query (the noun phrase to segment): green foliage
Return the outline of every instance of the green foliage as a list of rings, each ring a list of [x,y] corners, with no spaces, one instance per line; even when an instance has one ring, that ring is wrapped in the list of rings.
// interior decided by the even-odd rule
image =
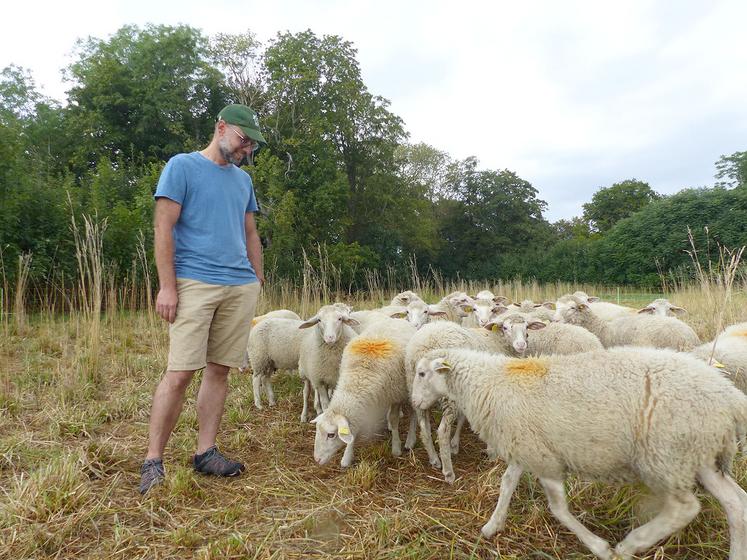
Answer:
[[[733,187],[747,187],[747,151],[742,151],[733,153],[729,156],[722,155],[716,163],[717,172],[715,177],[720,180],[716,186]]]
[[[609,231],[618,221],[633,214],[660,197],[647,183],[633,179],[614,184],[610,187],[602,188],[593,195],[591,202],[583,205],[584,211],[584,219],[593,227],[595,231],[603,233]]]

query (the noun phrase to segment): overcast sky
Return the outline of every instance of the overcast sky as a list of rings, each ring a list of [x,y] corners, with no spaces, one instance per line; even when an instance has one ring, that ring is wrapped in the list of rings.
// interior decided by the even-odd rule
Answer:
[[[646,181],[658,192],[670,194],[683,188],[712,185],[717,157],[747,149],[747,4],[742,0],[588,2],[574,1],[498,2],[412,1],[242,0],[116,1],[16,2],[5,4],[0,29],[0,68],[13,63],[29,69],[43,93],[64,101],[66,86],[61,80],[60,70],[69,64],[75,40],[89,36],[107,38],[124,24],[188,24],[208,34],[254,32],[264,43],[281,31],[313,30],[317,35],[337,34],[356,45],[365,83],[371,92],[391,100],[391,110],[404,119],[412,141],[428,143],[459,159],[476,155],[482,168],[509,169],[531,182],[548,205],[546,216],[550,221],[582,214],[581,205],[599,188],[631,177]]]

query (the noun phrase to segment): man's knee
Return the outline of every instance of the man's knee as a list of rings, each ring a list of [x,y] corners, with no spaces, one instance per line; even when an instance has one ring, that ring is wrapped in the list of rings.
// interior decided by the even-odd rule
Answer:
[[[172,371],[170,370],[166,372],[163,380],[176,390],[185,391],[194,376],[195,371]]]

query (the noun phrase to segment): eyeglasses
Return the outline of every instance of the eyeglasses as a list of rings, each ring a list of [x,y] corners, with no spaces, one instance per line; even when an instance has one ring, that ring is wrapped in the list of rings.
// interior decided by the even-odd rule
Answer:
[[[234,132],[240,139],[242,148],[251,147],[252,151],[256,149],[258,145],[255,141],[249,138],[244,136],[231,126],[229,124],[228,128]]]

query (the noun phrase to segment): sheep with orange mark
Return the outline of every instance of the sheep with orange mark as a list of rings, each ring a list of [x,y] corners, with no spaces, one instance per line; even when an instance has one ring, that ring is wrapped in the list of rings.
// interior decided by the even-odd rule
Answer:
[[[482,528],[483,537],[490,538],[504,528],[511,496],[524,470],[538,476],[554,516],[599,558],[628,560],[687,525],[699,513],[700,505],[693,491],[697,482],[718,500],[726,512],[730,535],[730,560],[747,560],[747,494],[728,473],[740,439],[747,429],[747,397],[718,372],[693,357],[669,350],[626,347],[580,354],[526,359],[509,358],[467,349],[433,350],[418,362],[412,392],[412,406],[425,410],[444,397],[452,399],[467,417],[474,432],[509,465],[502,478],[498,503],[489,521]],[[588,530],[568,509],[563,481],[570,473],[592,480],[619,483],[644,483],[663,505],[655,518],[630,532],[613,550],[607,541]]]
[[[399,423],[400,407],[409,403],[404,364],[405,345],[416,330],[408,322],[390,318],[384,318],[373,323],[348,343],[343,352],[337,385],[326,410],[312,421],[316,424],[314,459],[320,464],[327,464],[340,448],[346,446],[341,462],[341,467],[350,467],[353,461],[354,446],[357,441],[368,439],[389,424],[392,434],[392,455],[401,456],[401,443],[399,435]]]
[[[735,386],[747,395],[747,322],[742,322],[729,327],[712,341],[699,346],[692,350],[691,354],[720,370],[731,379]]]
[[[327,408],[330,396],[337,383],[343,350],[347,344],[356,334],[352,327],[357,326],[358,322],[350,317],[351,309],[348,305],[341,303],[322,306],[314,316],[299,325],[298,329],[309,329],[301,339],[298,366],[299,375],[304,379],[302,422],[308,421],[308,400],[311,386],[319,399],[321,412]]]

